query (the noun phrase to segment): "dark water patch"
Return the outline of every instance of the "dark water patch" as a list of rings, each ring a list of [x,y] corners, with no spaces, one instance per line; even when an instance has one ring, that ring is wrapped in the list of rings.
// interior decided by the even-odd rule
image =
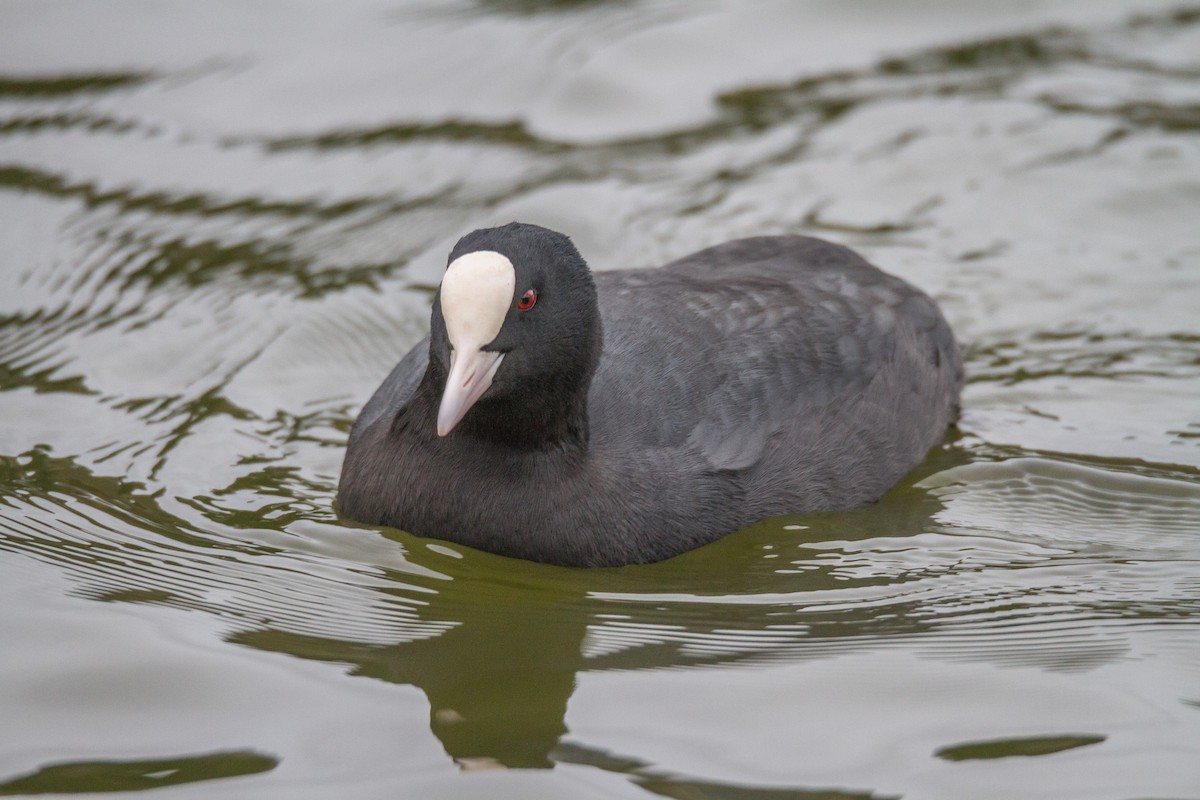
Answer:
[[[0,391],[8,391],[28,387],[39,393],[62,392],[83,395],[90,395],[98,393],[86,386],[84,375],[60,375],[61,363],[39,364],[32,368],[5,361],[0,363]],[[5,323],[0,320],[0,327]]]
[[[479,7],[487,12],[523,16],[551,13],[558,14],[586,11],[604,6],[632,6],[631,0],[475,0]]]
[[[153,257],[121,275],[126,291],[139,283],[152,290],[166,285],[198,287],[229,278],[244,278],[243,289],[255,285],[279,288],[277,278],[289,278],[301,298],[314,298],[358,286],[375,287],[380,279],[396,270],[397,264],[364,264],[321,267],[292,249],[288,243],[255,239],[232,242],[180,237],[153,242]],[[234,206],[211,210],[211,213],[234,213]],[[244,206],[237,213],[250,213]],[[254,213],[270,213],[260,208]]]
[[[1115,118],[1133,127],[1156,129],[1171,133],[1184,133],[1200,130],[1200,104],[1193,103],[1133,102],[1110,104],[1091,104],[1045,96],[1041,101],[1056,112]]]
[[[1200,439],[1200,423],[1189,423],[1185,429],[1167,431],[1172,435],[1176,436],[1182,439]]]
[[[1025,757],[1048,755],[1104,742],[1108,737],[1103,735],[1067,734],[1058,736],[1004,739],[967,743],[941,748],[934,753],[937,757],[950,761],[985,760],[1006,758],[1018,756]]]
[[[14,778],[0,784],[0,796],[19,796],[49,794],[78,794],[145,791],[183,784],[245,776],[271,771],[280,763],[280,759],[252,751],[223,751],[203,755],[147,760],[107,760],[58,762],[43,766],[33,773]]]
[[[1183,7],[1174,10],[1151,14],[1135,13],[1120,22],[1098,29],[1089,30],[1053,25],[1038,30],[976,40],[885,59],[877,66],[880,72],[891,75],[949,74],[959,71],[997,71],[1008,74],[1044,71],[1067,62],[1102,63],[1138,70],[1159,71],[1157,65],[1113,53],[1109,48],[1097,45],[1097,37],[1127,31],[1152,29],[1172,36],[1200,21],[1200,8]],[[1190,71],[1180,73],[1166,69],[1165,74],[1192,75]]]
[[[786,87],[766,87],[740,90],[719,95],[717,101],[723,116],[710,133],[728,135],[739,131],[758,132],[789,122],[800,120],[815,128],[835,121],[852,111],[868,98],[852,90],[854,74],[838,72],[815,78],[807,78]],[[697,140],[694,133],[691,138]]]
[[[435,123],[395,124],[355,130],[332,131],[308,137],[291,137],[272,140],[266,143],[267,150],[283,151],[300,148],[307,149],[355,149],[382,144],[402,144],[425,141],[464,142],[479,142],[497,146],[518,148],[544,154],[560,154],[569,150],[568,146],[540,138],[530,133],[523,122],[487,123],[459,120],[447,120]]]
[[[46,76],[28,76],[0,75],[0,97],[33,98],[59,97],[82,94],[91,94],[112,91],[118,89],[134,87],[152,80],[155,76],[149,73],[126,72],[126,73],[60,75]]]
[[[1130,27],[1150,27],[1174,29],[1178,26],[1184,26],[1200,24],[1200,6],[1182,5],[1178,8],[1165,14],[1135,14],[1130,20]]]
[[[884,74],[907,75],[929,73],[943,74],[955,70],[999,69],[1009,71],[1045,66],[1064,60],[1077,60],[1086,58],[1088,53],[1079,36],[1061,28],[1053,27],[1031,34],[1022,34],[988,39],[947,47],[933,49],[913,55],[886,59],[878,67]]]
[[[93,599],[103,602],[124,603],[169,604],[174,598],[171,593],[160,589],[119,589],[107,592],[103,592],[93,595]]]
[[[1083,145],[1077,145],[1036,157],[1017,168],[1021,170],[1034,170],[1047,167],[1058,166],[1081,160],[1094,159],[1101,156],[1108,151],[1111,147],[1127,140],[1133,134],[1128,128],[1116,128],[1101,136],[1096,141]]]
[[[229,200],[198,193],[182,195],[159,192],[140,192],[130,188],[103,190],[94,183],[73,181],[63,175],[36,169],[17,167],[0,167],[0,186],[23,191],[34,191],[51,196],[80,198],[89,207],[112,206],[119,212],[147,211],[169,215],[193,215],[204,217],[238,214],[253,216],[270,215],[284,217],[325,219],[356,214],[379,201],[371,199],[346,200],[328,204],[312,201],[279,202],[256,198]]]
[[[57,113],[27,114],[0,119],[0,136],[15,134],[28,135],[51,131],[80,130],[93,133],[123,134],[140,129],[140,123],[131,120],[80,112],[61,112]]]
[[[694,130],[669,132],[652,140],[660,146],[670,142],[672,154],[682,153],[713,140],[727,140],[731,135],[759,133],[783,125],[800,125],[811,134],[879,101],[893,102],[902,97],[956,96],[991,98],[1000,95],[1021,77],[1020,63],[1005,58],[1014,51],[1028,53],[1035,63],[1077,59],[1083,54],[1077,45],[1065,46],[1066,33],[1055,29],[1043,34],[982,41],[973,45],[936,49],[914,57],[889,59],[872,69],[860,71],[839,70],[806,77],[786,85],[743,88],[719,94],[716,99],[720,113],[716,121]],[[789,160],[803,157],[803,142],[785,155]],[[894,233],[890,230],[866,231],[881,234]]]

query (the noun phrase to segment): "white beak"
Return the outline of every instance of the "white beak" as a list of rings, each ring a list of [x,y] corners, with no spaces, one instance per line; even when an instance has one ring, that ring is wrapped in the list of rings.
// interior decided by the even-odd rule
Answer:
[[[474,349],[466,352],[461,358],[457,349],[451,352],[451,365],[444,392],[441,399],[437,421],[437,434],[444,437],[453,430],[467,412],[488,388],[503,359],[504,353]]]

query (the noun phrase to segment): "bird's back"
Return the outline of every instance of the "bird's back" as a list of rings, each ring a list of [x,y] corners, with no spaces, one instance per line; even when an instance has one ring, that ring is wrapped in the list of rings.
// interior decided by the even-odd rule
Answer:
[[[604,352],[588,399],[592,438],[628,449],[663,447],[699,452],[713,469],[742,473],[747,517],[865,504],[875,499],[924,457],[957,413],[963,368],[951,331],[932,301],[924,293],[877,269],[846,248],[803,236],[746,238],[698,252],[658,269],[596,273],[605,338]]]

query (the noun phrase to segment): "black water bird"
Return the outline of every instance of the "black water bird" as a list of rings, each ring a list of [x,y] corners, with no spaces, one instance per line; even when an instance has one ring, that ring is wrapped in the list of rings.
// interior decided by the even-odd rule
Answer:
[[[875,268],[848,248],[800,235],[748,238],[705,249],[656,269],[592,272],[567,236],[541,227],[516,223],[472,232],[457,242],[433,304],[431,334],[401,360],[363,409],[352,429],[337,496],[341,516],[525,559],[574,566],[612,566],[666,559],[772,515],[857,508],[875,501],[924,458],[957,415],[964,370],[952,332],[933,301],[914,287]]]

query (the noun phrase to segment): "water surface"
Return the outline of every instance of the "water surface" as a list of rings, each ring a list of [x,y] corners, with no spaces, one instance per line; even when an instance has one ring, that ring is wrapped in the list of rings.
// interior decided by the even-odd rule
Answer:
[[[104,3],[6,0],[0,6],[0,718],[0,795],[156,792],[170,797],[675,798],[1199,798],[1200,788],[1200,6],[1169,2],[883,3],[588,2]],[[803,232],[845,243],[936,296],[964,344],[970,377],[961,424],[913,475],[871,509],[770,520],[662,565],[584,572],[518,562],[411,535],[339,524],[331,505],[349,424],[374,387],[427,328],[429,300],[450,244],[466,230],[515,218],[567,231],[597,269],[654,264],[736,236]]]

